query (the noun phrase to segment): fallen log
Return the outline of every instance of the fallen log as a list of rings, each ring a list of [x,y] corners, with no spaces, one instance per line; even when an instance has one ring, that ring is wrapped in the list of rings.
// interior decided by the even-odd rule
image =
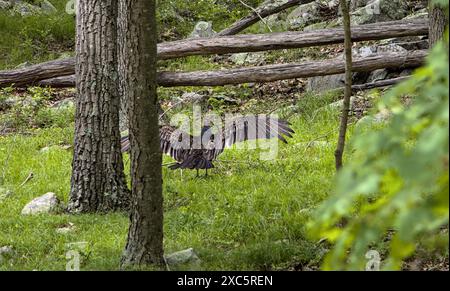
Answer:
[[[272,65],[215,71],[179,72],[160,72],[158,75],[158,85],[165,87],[184,86],[218,86],[248,83],[258,83],[297,78],[305,78],[317,76],[340,74],[345,72],[345,64],[343,60],[334,59],[334,60],[304,62],[298,64],[294,63],[290,64]],[[383,68],[406,68],[417,67],[422,65],[427,54],[426,50],[403,53],[393,53],[376,55],[364,58],[355,59],[353,62],[353,71],[358,72],[368,72]]]
[[[240,32],[261,20],[261,18],[265,18],[271,15],[278,13],[287,9],[291,7],[303,4],[305,4],[315,1],[313,0],[286,0],[283,4],[276,6],[270,5],[264,9],[258,9],[258,8],[247,16],[239,20],[234,23],[229,27],[219,32],[217,36],[234,35]]]
[[[405,81],[411,77],[409,76],[403,76],[405,77],[392,78],[390,79],[367,83],[365,84],[353,85],[352,88],[353,91],[361,91],[368,90],[376,88],[380,88],[395,85],[401,82]],[[45,87],[62,88],[66,88],[75,87],[75,75],[66,76],[44,80],[38,83],[39,86]]]
[[[311,47],[342,43],[344,42],[344,32],[342,28],[336,28],[332,29],[324,29],[305,32],[287,32],[263,34],[252,34],[211,38],[191,39],[158,44],[158,59],[168,59],[196,55],[222,54],[231,53],[250,52],[285,49]],[[357,42],[371,40],[378,40],[399,37],[424,35],[428,34],[428,20],[419,19],[419,20],[398,21],[370,24],[355,26],[352,27],[352,41]]]
[[[0,71],[0,88],[12,85],[14,84],[17,88],[25,85],[29,85],[36,84],[38,81],[60,76],[70,75],[75,73],[75,58],[67,58],[67,59],[51,61],[34,65],[19,69],[14,70]]]
[[[69,76],[64,76],[42,80],[36,83],[37,86],[45,87],[60,88],[66,88],[75,87],[75,84],[76,80],[75,75],[67,75]]]
[[[235,84],[252,83],[261,83],[287,79],[300,78],[338,74],[345,72],[345,67],[344,60],[336,60],[318,61],[313,61],[297,64],[291,64],[271,65],[256,67],[248,67],[236,69],[213,71],[179,72],[160,72],[158,76],[158,85],[163,87],[186,86],[219,86]],[[420,66],[423,62],[427,52],[426,50],[421,50],[405,53],[396,53],[376,55],[365,58],[355,59],[353,63],[353,70],[356,72],[371,71],[383,68],[412,68]],[[71,87],[75,86],[75,80],[74,76],[66,76],[68,77],[56,78],[40,82],[38,85],[56,87]],[[380,86],[382,81],[370,85],[366,84],[367,90],[371,86]]]
[[[158,58],[163,60],[194,55],[204,55],[272,50],[279,49],[298,48],[342,43],[344,39],[343,28],[328,29],[306,32],[290,32],[253,35],[243,35],[201,39],[194,39],[162,43],[158,45]],[[30,66],[22,69],[14,70],[0,71],[0,88],[14,84],[19,87],[27,85],[38,84],[42,80],[74,74],[75,70],[75,58],[62,59]],[[353,41],[377,40],[397,37],[423,35],[428,35],[428,20],[409,20],[371,24],[352,27],[352,33]],[[51,81],[55,84],[62,84],[64,78],[59,81]]]
[[[390,86],[395,85],[399,83],[409,79],[411,77],[409,76],[402,76],[404,77],[400,77],[383,80],[378,81],[364,84],[357,85],[353,85],[352,88],[353,91],[361,91]]]

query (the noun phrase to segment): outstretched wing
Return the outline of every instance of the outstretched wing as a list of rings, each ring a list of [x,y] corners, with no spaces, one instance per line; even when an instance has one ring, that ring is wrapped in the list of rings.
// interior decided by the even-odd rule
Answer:
[[[165,154],[169,155],[177,161],[179,162],[183,160],[185,156],[189,151],[190,145],[192,142],[193,137],[189,134],[174,127],[168,125],[160,127],[160,145],[161,151]],[[128,135],[121,138],[121,144],[122,152],[126,152],[130,150],[130,141]]]
[[[202,153],[203,158],[209,161],[213,161],[223,152],[224,148],[232,146],[233,144],[249,140],[277,138],[283,142],[287,143],[286,137],[291,138],[294,131],[288,122],[271,116],[263,115],[258,116],[247,116],[236,118],[230,121],[227,121],[222,131],[217,134],[212,134],[212,128],[209,128],[202,137],[202,144],[200,149],[192,149],[194,137],[183,131],[167,125],[160,128],[160,146],[162,152],[169,155],[178,162],[182,162],[188,157]],[[122,152],[129,151],[130,145],[128,136],[121,138]]]
[[[211,134],[213,137],[210,143],[210,146],[206,145],[204,155],[210,160],[214,160],[223,152],[224,148],[231,147],[233,144],[249,140],[277,138],[283,142],[287,143],[286,137],[291,138],[293,133],[295,133],[288,122],[272,116],[262,115],[257,116],[255,115],[246,116],[240,117],[227,121],[222,132],[221,137],[219,136],[220,141],[215,139],[217,135]]]
[[[249,116],[239,117],[228,122],[225,125],[223,138],[225,147],[229,147],[236,143],[249,140],[279,138],[283,143],[288,143],[284,136],[291,137],[294,132],[290,127],[290,124],[286,121],[267,115],[251,115]]]
[[[191,135],[181,130],[171,126],[165,125],[160,128],[160,143],[161,151],[165,154],[169,155],[178,162],[180,162],[184,160],[186,156],[189,152],[193,139]]]

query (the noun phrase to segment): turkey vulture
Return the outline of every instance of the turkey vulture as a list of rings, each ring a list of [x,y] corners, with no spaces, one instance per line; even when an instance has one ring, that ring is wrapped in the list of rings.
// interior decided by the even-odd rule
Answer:
[[[214,133],[215,126],[203,125],[200,136],[194,136],[184,131],[168,125],[164,125],[160,126],[160,143],[161,151],[175,159],[176,163],[168,167],[171,169],[196,169],[198,174],[198,169],[205,169],[207,174],[207,169],[214,168],[213,161],[223,152],[224,148],[229,147],[236,143],[249,140],[277,138],[283,142],[287,143],[285,136],[291,138],[294,132],[288,122],[271,116],[262,115],[255,117],[250,116],[235,118],[225,123],[223,130],[218,130]],[[130,143],[128,135],[121,138],[122,153],[130,150]]]

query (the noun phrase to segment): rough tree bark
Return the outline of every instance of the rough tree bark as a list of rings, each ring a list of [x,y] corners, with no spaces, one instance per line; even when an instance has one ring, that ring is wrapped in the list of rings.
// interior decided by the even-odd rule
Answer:
[[[119,71],[121,75],[124,97],[128,102],[128,111],[130,130],[131,152],[131,171],[132,197],[129,232],[121,263],[122,267],[133,265],[152,265],[163,266],[164,262],[163,251],[163,209],[162,186],[162,156],[160,149],[159,129],[157,112],[156,79],[156,65],[157,57],[156,34],[155,0],[119,0],[119,20],[122,39],[122,53]]]
[[[350,15],[349,8],[347,0],[340,0],[340,4],[343,17],[343,23],[345,34],[345,89],[342,112],[341,116],[339,134],[337,147],[335,152],[335,156],[336,170],[342,169],[343,161],[343,155],[345,147],[348,118],[350,106],[350,102],[352,93],[352,43],[350,23]]]
[[[429,37],[430,47],[432,47],[444,36],[445,29],[449,22],[448,11],[441,7],[432,3],[432,1],[429,1],[430,16],[429,25]]]
[[[117,86],[116,28],[117,4],[114,0],[95,1],[79,0],[78,5],[77,20],[76,63],[77,103],[76,110],[74,155],[72,165],[71,187],[68,209],[72,213],[99,212],[128,209],[129,194],[123,170],[123,163],[120,144],[120,135],[118,126],[119,98]]]

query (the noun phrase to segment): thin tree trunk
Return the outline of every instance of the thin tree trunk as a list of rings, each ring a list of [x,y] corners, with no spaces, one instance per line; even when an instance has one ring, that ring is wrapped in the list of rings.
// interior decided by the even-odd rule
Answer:
[[[130,130],[131,152],[131,170],[132,200],[129,231],[126,245],[121,262],[122,267],[130,266],[155,265],[160,266],[164,265],[163,248],[163,209],[162,186],[162,156],[160,149],[159,129],[157,112],[156,79],[156,65],[157,57],[156,34],[155,0],[119,0],[119,13],[120,33],[123,43],[119,72],[121,74],[124,98],[128,101],[128,111]]]
[[[350,102],[352,93],[352,42],[351,38],[350,17],[349,8],[347,0],[340,0],[340,2],[343,18],[343,22],[345,34],[345,70],[345,92],[340,125],[339,135],[338,140],[337,148],[335,152],[336,171],[343,167],[343,155],[345,147],[348,118],[350,106]]]
[[[445,29],[449,22],[448,13],[445,9],[439,6],[434,4],[430,1],[429,7],[430,11],[429,30],[429,37],[430,47],[432,47],[444,36]]]
[[[68,209],[72,213],[101,212],[128,209],[129,193],[126,185],[120,142],[120,134],[118,126],[119,98],[117,84],[116,31],[117,2],[113,0],[95,1],[80,0],[78,4],[77,23],[76,60],[76,73],[77,97],[75,123],[75,141],[70,194]]]

